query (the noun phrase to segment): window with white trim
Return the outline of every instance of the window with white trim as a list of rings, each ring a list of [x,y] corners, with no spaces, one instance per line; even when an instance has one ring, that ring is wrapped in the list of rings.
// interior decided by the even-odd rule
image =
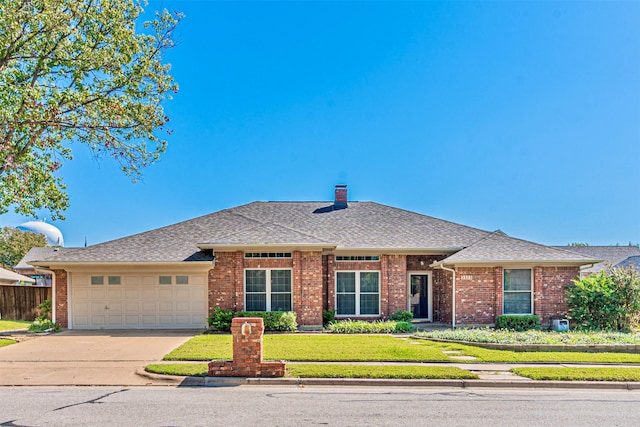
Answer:
[[[504,269],[503,292],[503,314],[525,314],[533,314],[532,273],[531,269]]]
[[[336,257],[335,255],[335,260],[339,262],[358,261],[371,261],[376,262],[380,260],[379,256],[375,255],[337,255]]]
[[[340,271],[336,273],[336,315],[341,316],[353,315],[358,316],[376,316],[380,314],[380,285],[379,280],[380,276],[378,271]]]
[[[289,269],[245,269],[245,311],[292,311],[292,271]]]
[[[292,258],[291,252],[244,252],[244,258],[247,259],[257,258],[258,259],[273,259],[271,258],[279,259],[283,259]]]

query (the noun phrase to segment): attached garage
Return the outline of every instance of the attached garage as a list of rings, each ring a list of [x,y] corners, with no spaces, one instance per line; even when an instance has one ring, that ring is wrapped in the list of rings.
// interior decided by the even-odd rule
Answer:
[[[207,314],[207,295],[206,274],[168,273],[120,274],[116,272],[100,273],[70,273],[69,282],[70,328],[77,329],[192,329],[205,327]]]

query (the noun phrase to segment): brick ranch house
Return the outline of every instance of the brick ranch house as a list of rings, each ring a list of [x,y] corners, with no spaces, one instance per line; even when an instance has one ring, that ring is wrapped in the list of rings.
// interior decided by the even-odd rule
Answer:
[[[323,309],[336,310],[336,318],[382,319],[399,310],[411,310],[417,319],[454,325],[492,325],[500,314],[538,314],[545,325],[567,312],[564,287],[579,276],[580,267],[600,261],[579,254],[510,237],[499,231],[490,232],[372,202],[348,202],[346,185],[336,185],[334,202],[254,202],[157,229],[84,248],[66,248],[29,264],[53,274],[54,318],[62,327],[78,329],[143,328],[200,328],[205,326],[207,314],[212,307],[237,310],[295,310],[301,329],[321,327]]]

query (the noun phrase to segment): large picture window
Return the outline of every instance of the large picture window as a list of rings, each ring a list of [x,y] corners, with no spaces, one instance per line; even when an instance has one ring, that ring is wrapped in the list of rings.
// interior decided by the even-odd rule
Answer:
[[[533,310],[532,297],[532,274],[531,269],[504,269],[503,294],[503,314],[532,314]]]
[[[291,270],[285,269],[247,269],[245,272],[245,311],[292,311],[292,289]]]
[[[336,272],[336,314],[340,316],[353,315],[363,316],[376,315],[380,315],[380,295],[379,272],[375,271],[349,271],[349,272]]]

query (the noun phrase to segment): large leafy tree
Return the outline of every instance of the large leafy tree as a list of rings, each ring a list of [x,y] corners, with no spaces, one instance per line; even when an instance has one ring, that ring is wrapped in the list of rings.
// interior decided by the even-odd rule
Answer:
[[[163,54],[174,45],[172,34],[181,17],[180,13],[157,12],[154,19],[141,24],[139,20],[145,5],[135,0],[0,0],[0,214],[12,208],[18,213],[34,216],[37,209],[49,209],[54,219],[61,218],[69,203],[65,185],[57,173],[64,161],[72,158],[71,149],[72,144],[86,144],[96,156],[113,157],[120,165],[122,170],[135,181],[140,175],[141,169],[156,161],[166,148],[166,117],[161,103],[178,89],[170,74],[170,65],[163,62]]]
[[[4,227],[0,232],[0,265],[4,268],[12,268],[17,264],[32,247],[43,247],[47,246],[47,242],[46,237],[42,234],[35,233],[28,231],[24,231],[10,227]]]

